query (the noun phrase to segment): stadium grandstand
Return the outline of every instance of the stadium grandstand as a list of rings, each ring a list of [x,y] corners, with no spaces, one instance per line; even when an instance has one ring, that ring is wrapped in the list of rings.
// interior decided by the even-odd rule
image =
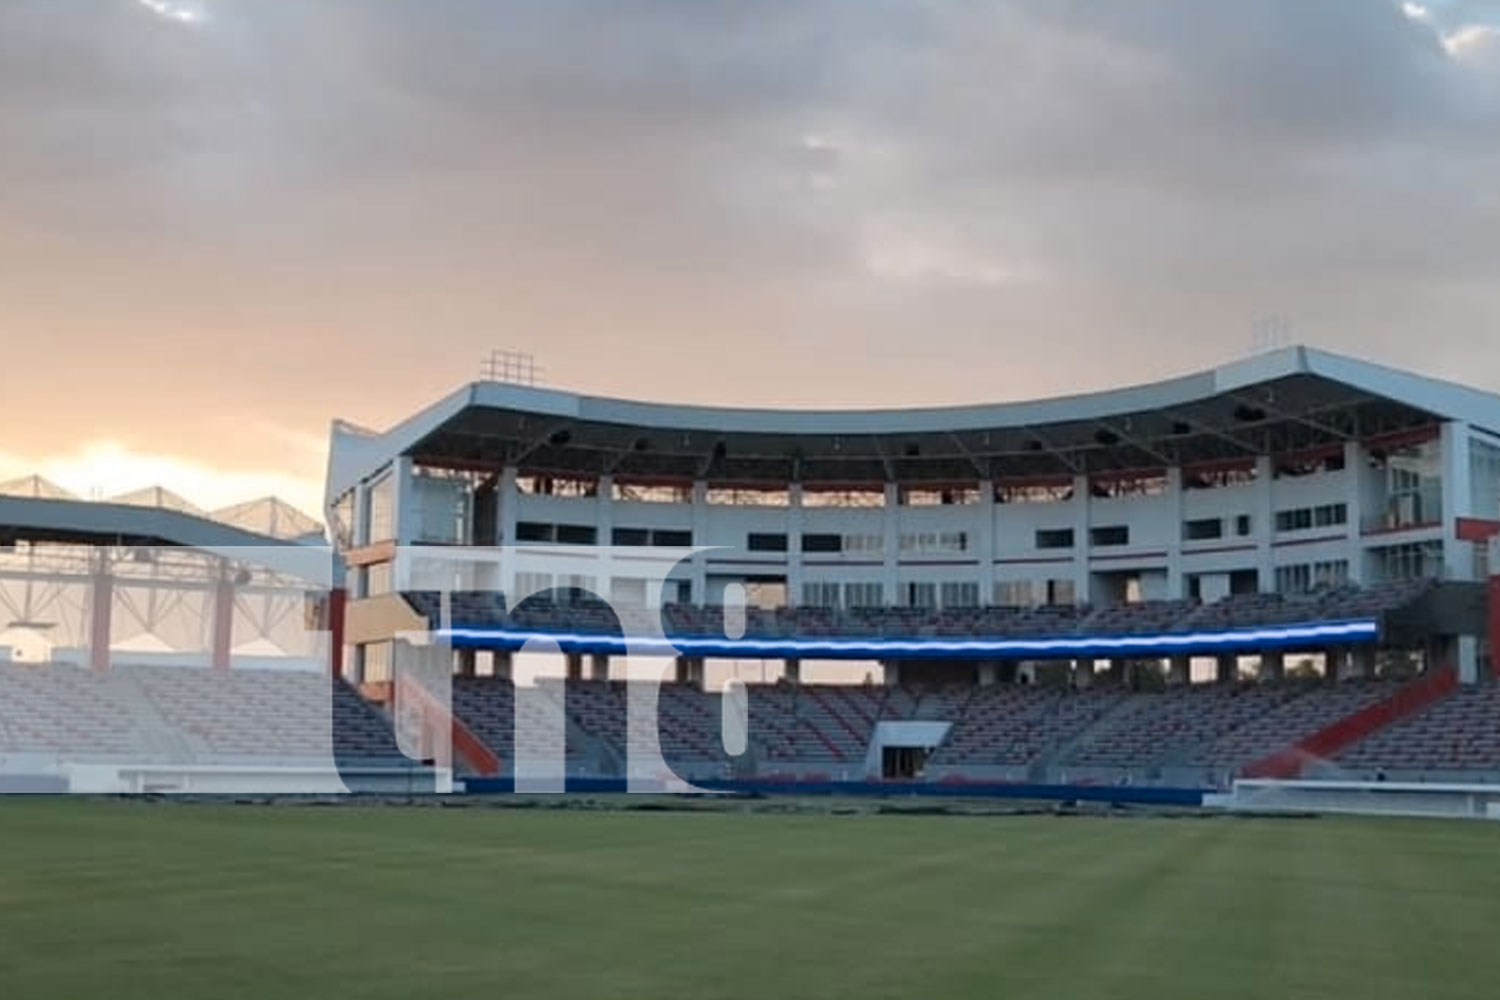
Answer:
[[[164,489],[152,488],[98,502],[85,501],[36,476],[0,485],[0,787],[118,790],[282,787],[309,790],[347,788],[344,776],[409,768],[383,715],[346,685],[329,679],[326,622],[320,619],[332,583],[322,528],[315,520],[272,497],[209,514]]]
[[[404,644],[421,634],[451,644],[456,731],[504,771],[515,759],[523,714],[550,703],[572,775],[618,775],[637,723],[626,711],[639,657],[670,663],[657,736],[672,772],[690,777],[1222,785],[1237,776],[1375,775],[1397,771],[1500,779],[1493,710],[1500,602],[1493,542],[1500,527],[1500,397],[1310,348],[1291,347],[1153,384],[1036,402],[880,411],[771,411],[628,402],[492,380],[469,385],[381,433],[334,423],[326,497],[332,542],[348,580],[346,648],[335,657],[344,676],[375,701],[387,700]],[[741,753],[726,753],[721,729],[742,690],[749,736]],[[535,682],[519,665],[541,647],[549,663]]]
[[[1500,398],[1302,347],[1155,384],[1040,402],[890,411],[751,411],[607,400],[494,380],[470,385],[383,433],[334,423],[327,484],[327,527],[273,499],[209,514],[161,489],[89,503],[35,477],[0,489],[0,771],[37,777],[103,768],[110,782],[179,784],[194,767],[219,776],[441,765],[474,782],[514,780],[527,757],[552,752],[569,779],[619,779],[642,743],[660,749],[660,780],[1226,787],[1237,778],[1404,778],[1500,781],[1495,668],[1500,602]],[[441,683],[402,687],[403,663],[441,674]],[[650,718],[633,710],[650,688]]]

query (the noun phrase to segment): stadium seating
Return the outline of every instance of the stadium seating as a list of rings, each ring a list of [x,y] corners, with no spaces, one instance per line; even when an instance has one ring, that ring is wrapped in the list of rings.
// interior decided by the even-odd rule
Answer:
[[[1500,682],[1491,681],[1474,687],[1461,687],[1417,714],[1375,733],[1339,754],[1333,762],[1340,768],[1371,775],[1386,771],[1483,773],[1491,776],[1500,771]]]
[[[49,754],[76,759],[120,759],[202,763],[221,763],[243,759],[328,760],[331,754],[344,758],[393,758],[400,755],[385,718],[346,685],[307,671],[239,670],[221,674],[203,668],[121,665],[104,674],[66,664],[0,665],[0,752]]]

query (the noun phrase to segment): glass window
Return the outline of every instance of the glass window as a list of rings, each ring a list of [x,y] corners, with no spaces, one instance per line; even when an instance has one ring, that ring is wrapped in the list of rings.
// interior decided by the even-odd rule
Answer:
[[[941,590],[941,603],[944,608],[968,608],[977,607],[979,603],[979,587],[977,582],[968,581],[943,582]]]
[[[364,542],[373,543],[395,539],[395,482],[393,477],[388,473],[371,485],[368,496],[369,510],[369,530]]]
[[[1072,528],[1065,529],[1040,529],[1036,531],[1035,543],[1037,549],[1055,549],[1072,548],[1074,544],[1074,533]]]
[[[840,587],[838,582],[820,581],[803,583],[803,605],[813,607],[839,607]]]
[[[750,532],[747,537],[747,547],[750,552],[787,552],[788,544],[787,535],[783,533],[762,533]]]

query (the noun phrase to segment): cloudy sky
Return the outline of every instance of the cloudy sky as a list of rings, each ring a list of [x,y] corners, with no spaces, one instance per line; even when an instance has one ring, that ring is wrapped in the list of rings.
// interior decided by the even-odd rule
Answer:
[[[332,416],[383,426],[472,378],[491,347],[533,352],[551,384],[599,393],[700,402],[823,405],[944,403],[1029,397],[1147,379],[1215,364],[1248,351],[1259,318],[1286,316],[1291,338],[1500,390],[1500,0],[1163,0],[634,2],[630,0],[0,0],[0,328],[6,368],[0,387],[0,477],[39,470],[77,490],[114,492],[160,480],[210,507],[272,491],[315,505]]]

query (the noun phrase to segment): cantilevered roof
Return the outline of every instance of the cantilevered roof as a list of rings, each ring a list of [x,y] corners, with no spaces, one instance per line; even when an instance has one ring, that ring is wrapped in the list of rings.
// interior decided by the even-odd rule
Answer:
[[[0,545],[12,545],[18,542],[145,547],[181,547],[216,554],[230,560],[250,563],[306,580],[312,585],[330,579],[331,559],[327,548],[259,534],[182,511],[124,504],[38,497],[0,496]]]
[[[1092,474],[1313,450],[1353,439],[1369,440],[1451,419],[1500,432],[1500,395],[1304,347],[1292,347],[1229,363],[1210,371],[1113,390],[1024,402],[880,410],[805,410],[690,406],[612,399],[502,383],[473,383],[381,434],[335,424],[330,455],[329,497],[338,495],[400,454],[436,465],[491,467],[509,463],[539,473],[647,480],[704,480],[743,483],[953,483],[983,478],[1011,479]]]

